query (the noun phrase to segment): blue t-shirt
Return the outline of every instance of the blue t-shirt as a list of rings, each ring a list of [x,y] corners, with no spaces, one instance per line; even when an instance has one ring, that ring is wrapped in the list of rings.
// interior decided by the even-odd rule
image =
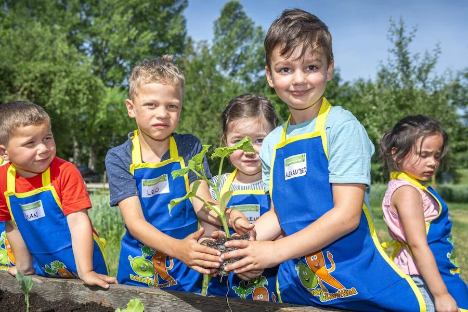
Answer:
[[[367,185],[365,201],[368,203],[369,188],[371,181],[370,172],[371,158],[375,150],[373,144],[369,139],[365,129],[352,113],[338,106],[334,106],[330,110],[325,125],[327,140],[329,160],[329,182],[340,184],[348,183],[363,184]],[[271,163],[275,145],[280,142],[285,123],[271,131],[264,140],[262,146],[260,153],[260,157],[262,162],[262,178],[266,191],[269,187]],[[315,132],[316,117],[315,119],[296,125],[288,125],[286,136],[287,139],[293,136]]]
[[[134,178],[130,171],[130,166],[132,163],[131,148],[132,150],[132,140],[129,138],[134,135],[132,131],[128,136],[128,140],[121,145],[109,150],[105,158],[105,162],[108,178],[110,194],[110,206],[116,206],[121,201],[129,197],[139,195],[137,186]],[[202,145],[198,138],[191,134],[182,134],[172,133],[177,146],[179,156],[183,158],[186,166],[192,157],[202,151]],[[211,178],[209,167],[205,156],[203,162],[204,169],[207,177]],[[199,179],[192,171],[189,171],[188,178],[190,184]],[[168,150],[161,159],[161,162],[169,159],[170,154]]]

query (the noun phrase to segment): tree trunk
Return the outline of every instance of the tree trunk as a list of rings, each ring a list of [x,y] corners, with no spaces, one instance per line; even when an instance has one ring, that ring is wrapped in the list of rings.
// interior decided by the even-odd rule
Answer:
[[[73,134],[72,133],[73,147],[73,153],[72,155],[74,164],[78,166],[81,165],[81,153],[80,146],[75,135]]]
[[[97,158],[97,153],[98,145],[96,140],[94,139],[92,139],[89,149],[88,167],[92,170],[95,171],[96,171]]]

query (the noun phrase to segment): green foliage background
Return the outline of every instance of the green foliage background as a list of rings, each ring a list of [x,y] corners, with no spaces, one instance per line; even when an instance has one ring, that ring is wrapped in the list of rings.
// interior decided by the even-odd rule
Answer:
[[[2,0],[0,10],[0,103],[15,100],[29,100],[46,108],[53,120],[53,130],[57,141],[59,158],[71,159],[78,165],[85,164],[96,171],[103,172],[105,155],[109,149],[124,142],[128,133],[136,128],[134,121],[128,117],[124,103],[128,93],[128,77],[133,67],[143,60],[170,54],[175,54],[177,64],[185,74],[186,84],[183,112],[177,132],[192,132],[205,144],[220,145],[220,115],[231,98],[249,92],[264,94],[269,97],[283,121],[288,117],[288,109],[268,86],[264,74],[264,61],[263,40],[266,32],[252,20],[239,2],[234,0],[226,3],[214,25],[213,41],[196,42],[187,36],[186,23],[183,13],[189,0],[157,0],[144,2],[136,0]],[[337,63],[333,79],[328,85],[325,95],[332,104],[342,106],[351,111],[363,124],[376,148],[372,166],[373,182],[385,182],[387,175],[377,158],[380,137],[399,119],[410,114],[426,114],[439,120],[451,137],[451,150],[442,171],[454,172],[468,167],[467,138],[468,68],[437,75],[434,69],[441,52],[439,46],[429,47],[424,55],[411,53],[411,43],[417,35],[417,29],[408,29],[403,20],[389,22],[388,38],[392,45],[387,59],[382,61],[375,78],[366,80],[342,81]],[[455,182],[460,177],[455,174]]]

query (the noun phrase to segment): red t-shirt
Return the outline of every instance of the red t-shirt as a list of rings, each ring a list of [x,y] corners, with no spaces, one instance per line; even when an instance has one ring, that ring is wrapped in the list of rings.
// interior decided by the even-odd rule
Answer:
[[[61,203],[64,215],[67,215],[78,210],[87,209],[92,206],[83,178],[75,165],[62,159],[55,157],[50,166],[51,185],[55,188]],[[11,164],[0,165],[0,221],[6,221],[11,220],[11,216],[6,204],[5,193],[7,189],[7,183],[6,178],[8,169]],[[25,178],[16,174],[16,193],[23,193],[42,187],[42,175],[40,174],[30,178]]]

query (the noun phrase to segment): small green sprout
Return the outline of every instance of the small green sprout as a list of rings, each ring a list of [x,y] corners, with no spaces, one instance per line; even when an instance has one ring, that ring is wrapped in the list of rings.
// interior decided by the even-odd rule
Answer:
[[[194,197],[200,200],[206,205],[205,208],[213,210],[220,217],[226,237],[229,238],[230,234],[228,226],[225,217],[225,211],[228,203],[232,195],[232,190],[220,195],[219,188],[220,178],[215,186],[206,176],[203,166],[203,159],[205,155],[210,149],[211,145],[203,145],[202,151],[193,157],[186,168],[179,169],[172,172],[173,179],[183,176],[190,171],[194,172],[199,178],[207,182],[213,189],[218,200],[218,206],[214,206],[209,203],[197,195],[197,191],[201,183],[200,180],[195,181],[191,190],[183,197],[171,200],[170,204],[168,206],[170,212],[178,204],[189,198]],[[255,153],[250,137],[246,137],[230,148],[226,147],[220,147],[216,148],[211,156],[212,159],[216,158],[220,158],[220,163],[218,173],[219,177],[222,173],[222,169],[225,158],[230,156],[234,152],[238,150],[242,150],[245,152],[251,152]]]
[[[29,310],[29,293],[33,286],[32,278],[29,276],[25,276],[18,270],[16,274],[16,278],[20,284],[21,289],[25,297],[26,305],[26,311],[28,312]]]
[[[127,308],[122,310],[119,308],[116,309],[115,312],[143,312],[144,310],[144,306],[140,300],[138,299],[131,299],[127,304]]]

